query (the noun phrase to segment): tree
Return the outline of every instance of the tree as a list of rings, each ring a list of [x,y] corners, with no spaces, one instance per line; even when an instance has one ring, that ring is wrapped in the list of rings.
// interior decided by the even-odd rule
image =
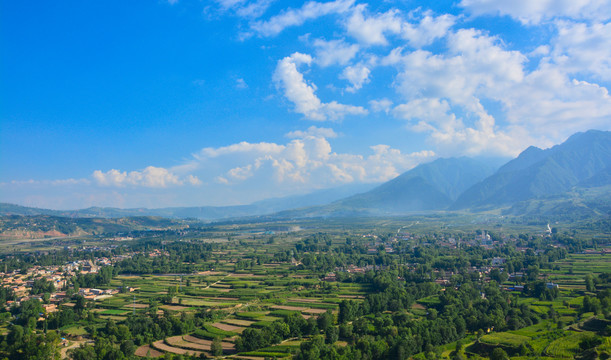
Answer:
[[[88,345],[82,344],[79,348],[73,349],[69,351],[69,357],[73,360],[87,360],[96,359],[97,357],[96,353],[93,347]]]
[[[131,356],[135,353],[136,347],[134,343],[131,339],[128,339],[121,343],[120,348],[121,352],[127,356]]]
[[[84,308],[85,310],[86,299],[81,295],[77,295],[76,298],[75,303],[74,310],[77,314],[82,315]]]
[[[338,340],[339,336],[339,328],[335,326],[332,326],[327,329],[326,334],[325,332],[326,337],[325,339],[327,344],[333,344]]]
[[[318,317],[317,322],[318,327],[321,331],[326,333],[328,328],[332,326],[333,324],[333,315],[329,310]]]
[[[216,356],[221,356],[223,353],[223,349],[222,342],[220,337],[215,337],[211,345],[211,352],[213,356],[218,357]]]
[[[585,278],[585,280],[586,290],[589,292],[595,292],[596,290],[594,282],[593,277],[591,274],[587,274]]]
[[[491,352],[490,356],[490,360],[508,360],[510,359],[507,353],[501,348],[496,348]]]

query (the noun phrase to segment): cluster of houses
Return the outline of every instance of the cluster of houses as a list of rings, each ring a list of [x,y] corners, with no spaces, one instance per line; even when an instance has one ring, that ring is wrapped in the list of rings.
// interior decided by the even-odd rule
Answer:
[[[7,302],[6,306],[18,305],[22,302],[34,298],[43,301],[43,294],[32,294],[31,289],[36,279],[43,279],[53,284],[56,291],[50,294],[49,302],[43,306],[48,314],[57,310],[57,305],[65,300],[66,296],[65,291],[70,283],[71,278],[79,274],[97,273],[102,266],[109,266],[121,261],[132,257],[142,252],[134,252],[114,256],[110,258],[106,257],[99,257],[94,259],[80,260],[68,262],[62,265],[54,266],[34,266],[30,268],[24,273],[20,271],[16,270],[9,272],[0,272],[0,276],[1,286],[11,288],[15,295],[16,300]],[[120,291],[116,289],[108,289],[82,288],[78,291],[86,300],[100,300],[117,294]],[[147,255],[152,257],[165,256],[169,255],[167,251],[157,249],[147,252]],[[110,248],[101,248],[96,246],[82,249],[86,251],[103,250],[109,250]],[[114,244],[111,248],[116,247]]]
[[[48,303],[43,305],[47,313],[57,311],[57,305],[66,298],[65,290],[70,283],[70,279],[78,273],[85,274],[98,272],[101,266],[111,265],[117,259],[99,258],[94,260],[81,260],[69,262],[59,266],[34,266],[30,268],[24,273],[16,270],[11,272],[0,272],[1,283],[3,287],[7,287],[12,289],[15,295],[15,301],[8,301],[6,306],[18,305],[22,302],[34,298],[43,301],[43,294],[32,294],[31,290],[35,280],[43,279],[52,284],[56,291],[50,294]],[[95,300],[116,294],[119,290],[104,290],[83,288],[78,290],[86,299]]]

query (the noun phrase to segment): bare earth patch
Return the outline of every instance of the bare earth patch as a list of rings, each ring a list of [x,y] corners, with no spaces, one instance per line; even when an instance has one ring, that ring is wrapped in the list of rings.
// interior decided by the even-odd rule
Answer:
[[[182,338],[186,341],[192,343],[210,347],[212,343],[212,341],[198,338],[190,335],[186,335]],[[223,341],[221,344],[222,344],[223,350],[228,350],[230,351],[235,349],[235,345],[231,343]]]
[[[165,339],[165,342],[169,345],[182,348],[203,351],[210,351],[210,346],[208,345],[200,344],[189,342],[184,340],[182,336],[178,335],[178,336],[169,337]]]
[[[243,320],[237,319],[227,319],[223,320],[223,322],[228,324],[240,326],[248,327],[254,323],[254,321]]]
[[[201,351],[189,350],[184,349],[171,346],[164,344],[164,340],[160,340],[153,343],[153,347],[158,350],[175,354],[179,354],[183,355],[188,353],[192,355],[199,356],[203,353]]]
[[[143,345],[136,350],[135,353],[136,356],[145,357],[149,356],[155,358],[163,356],[163,353],[152,348],[148,345]]]
[[[226,324],[217,322],[217,323],[212,324],[212,326],[225,331],[229,331],[237,333],[241,333],[246,329],[243,327],[232,325]]]
[[[311,308],[313,309],[307,309],[302,311],[303,313],[310,314],[322,314],[328,311],[325,309],[317,309]]]

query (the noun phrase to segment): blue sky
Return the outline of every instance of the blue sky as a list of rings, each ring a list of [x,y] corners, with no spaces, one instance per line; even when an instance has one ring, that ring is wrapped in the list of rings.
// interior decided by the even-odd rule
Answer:
[[[50,2],[2,2],[1,8],[0,105],[0,201],[32,206],[63,209],[93,206],[148,207],[244,204],[265,198],[299,194],[347,184],[384,182],[422,162],[453,156],[513,157],[531,144],[544,148],[563,141],[574,132],[592,129],[611,130],[611,22],[611,3],[597,0],[549,1],[516,0],[396,1],[374,2],[347,0],[301,2],[265,0],[159,1]]]

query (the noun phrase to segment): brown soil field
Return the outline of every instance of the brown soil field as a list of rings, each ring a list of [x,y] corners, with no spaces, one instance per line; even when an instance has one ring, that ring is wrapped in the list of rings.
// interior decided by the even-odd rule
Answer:
[[[225,331],[229,331],[237,333],[241,333],[246,329],[243,327],[232,325],[226,324],[217,322],[217,323],[212,324],[212,326]]]
[[[174,336],[166,338],[165,341],[168,345],[182,348],[203,351],[210,351],[210,345],[207,345],[189,342],[184,340],[182,335],[177,335],[179,336]]]
[[[149,345],[143,345],[136,350],[135,353],[136,356],[145,357],[147,356],[147,354],[151,357],[155,358],[163,356],[163,353],[150,347]]]
[[[202,352],[201,351],[189,350],[184,349],[171,346],[164,344],[164,340],[161,340],[157,341],[152,344],[154,348],[161,351],[168,352],[175,354],[179,354],[183,355],[187,353],[192,354],[190,355],[200,356]]]
[[[426,307],[424,305],[416,303],[414,303],[411,307],[411,308],[416,309],[422,310],[426,310]]]
[[[202,272],[198,272],[197,275],[219,275],[224,274],[223,272],[211,271],[204,271]]]
[[[254,321],[245,320],[235,319],[227,319],[223,320],[223,322],[228,324],[233,325],[248,327],[254,323]]]
[[[315,309],[311,308],[313,309],[307,309],[302,311],[303,313],[310,314],[322,314],[328,311],[325,309]]]
[[[202,339],[189,335],[185,335],[181,338],[186,341],[192,343],[210,347],[213,341],[209,340]],[[235,349],[235,345],[231,343],[223,341],[222,344],[223,350],[228,351],[236,350]]]

